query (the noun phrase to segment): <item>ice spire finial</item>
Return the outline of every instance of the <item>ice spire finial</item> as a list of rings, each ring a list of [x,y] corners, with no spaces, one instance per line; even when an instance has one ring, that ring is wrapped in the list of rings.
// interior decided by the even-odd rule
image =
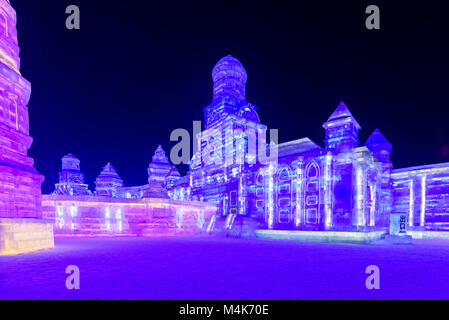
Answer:
[[[376,128],[367,140],[365,146],[370,150],[374,157],[375,157],[381,162],[390,162],[390,156],[392,149],[392,145],[383,135],[380,131]]]
[[[152,162],[157,163],[169,163],[168,159],[164,150],[160,144],[155,151],[155,152],[152,158]]]
[[[326,148],[330,150],[334,150],[337,152],[350,150],[358,146],[359,143],[358,138],[358,132],[361,128],[343,101],[341,101],[338,106],[329,118],[328,121],[323,124],[323,127],[326,131],[326,138],[325,140]]]

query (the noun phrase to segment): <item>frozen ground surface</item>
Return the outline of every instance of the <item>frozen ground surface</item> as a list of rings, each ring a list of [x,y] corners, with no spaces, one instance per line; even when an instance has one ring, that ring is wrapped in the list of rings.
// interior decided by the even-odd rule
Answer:
[[[0,257],[0,299],[410,299],[449,299],[449,241],[433,240],[415,240],[413,245],[394,246],[381,243],[370,245],[331,244],[251,239],[247,240],[226,238],[196,237],[178,238],[57,239],[56,249],[9,257]],[[81,273],[81,290],[67,290],[65,286],[65,270],[68,265],[78,265]],[[368,265],[377,265],[380,269],[381,290],[367,290],[365,286],[366,275],[365,270]]]

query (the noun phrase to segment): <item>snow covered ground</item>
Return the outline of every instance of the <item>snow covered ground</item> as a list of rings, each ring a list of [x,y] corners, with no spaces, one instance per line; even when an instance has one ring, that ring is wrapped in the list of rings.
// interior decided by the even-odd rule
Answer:
[[[60,239],[56,239],[56,249],[9,257],[0,257],[0,299],[406,299],[410,298],[425,299],[449,299],[449,241],[435,240],[415,240],[413,245],[401,245],[395,246],[382,243],[362,245],[312,243],[272,240],[216,238],[201,236],[199,237],[165,238]],[[81,290],[68,290],[65,286],[66,275],[65,270],[68,265],[77,265],[81,273]],[[368,290],[365,286],[367,265],[377,265],[380,269],[380,290]]]

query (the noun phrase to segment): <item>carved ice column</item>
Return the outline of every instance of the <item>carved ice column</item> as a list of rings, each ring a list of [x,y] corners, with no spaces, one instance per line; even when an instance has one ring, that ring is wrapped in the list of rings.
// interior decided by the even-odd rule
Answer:
[[[332,153],[328,152],[325,159],[325,193],[324,197],[325,217],[325,229],[328,230],[333,227],[333,221],[332,217],[333,211],[332,205],[333,199],[333,173],[332,166],[333,160]]]
[[[413,176],[411,176],[409,182],[409,226],[412,227],[413,227],[414,223],[415,207],[415,196],[416,192],[415,187],[415,181]]]
[[[426,175],[425,175],[421,177],[421,199],[420,218],[420,226],[423,227],[425,226],[425,222],[426,206]]]
[[[244,166],[240,166],[239,190],[239,205],[240,203],[239,210],[239,215],[243,215],[247,214],[248,201],[247,182],[247,174],[245,169]]]
[[[222,216],[227,216],[228,214],[229,209],[228,207],[229,199],[227,193],[224,193],[222,196],[223,201],[222,205],[223,203],[222,211],[223,209],[222,213]]]
[[[303,205],[304,201],[304,162],[304,157],[300,156],[297,161],[293,161],[293,165],[296,171],[296,191],[295,222],[295,226],[298,227],[304,223],[304,209]]]
[[[419,209],[419,227],[425,227],[426,203],[426,196],[427,180],[427,176],[425,175],[419,177],[413,174],[409,174],[409,203],[408,226],[413,227],[415,223],[415,215]],[[420,202],[416,201],[420,198]]]
[[[370,200],[371,204],[370,209],[370,217],[369,221],[370,221],[369,225],[372,227],[376,226],[375,215],[377,208],[377,183],[378,182],[374,181],[369,185],[370,191]]]
[[[358,227],[362,227],[366,226],[365,207],[366,209],[366,197],[367,183],[366,170],[364,166],[360,163],[354,165],[355,181],[354,180],[355,197],[354,208],[353,225]]]
[[[274,176],[276,171],[276,167],[273,162],[270,162],[267,169],[267,182],[266,186],[267,190],[266,193],[267,197],[266,204],[266,210],[268,226],[268,229],[273,229],[274,223]]]

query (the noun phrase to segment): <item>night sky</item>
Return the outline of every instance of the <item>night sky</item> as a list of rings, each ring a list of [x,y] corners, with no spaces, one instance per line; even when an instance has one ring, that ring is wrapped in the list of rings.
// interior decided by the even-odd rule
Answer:
[[[70,152],[81,160],[81,167],[92,190],[96,177],[107,162],[112,162],[127,186],[145,184],[147,180],[147,166],[157,145],[161,144],[168,153],[174,143],[169,140],[171,131],[177,128],[192,130],[192,120],[203,120],[203,108],[210,103],[212,95],[211,71],[215,63],[225,55],[231,54],[241,61],[248,73],[247,100],[257,105],[261,122],[272,128],[279,129],[280,142],[306,137],[323,146],[324,131],[321,127],[342,99],[362,127],[360,139],[362,145],[374,129],[378,128],[393,145],[392,159],[395,168],[432,163],[443,159],[438,155],[441,137],[448,137],[449,23],[447,10],[429,1],[418,3],[407,1],[337,1],[247,2],[211,1],[201,2],[74,0],[11,0],[18,14],[18,33],[22,63],[21,72],[32,84],[32,94],[29,106],[31,135],[35,139],[29,153],[35,160],[35,168],[46,177],[43,187],[44,194],[51,192],[61,166],[60,158]],[[365,9],[370,3],[380,7],[381,30],[367,30],[365,26]],[[71,4],[79,5],[81,12],[81,30],[67,30],[65,8]],[[180,167],[181,174],[186,172],[186,167]]]

